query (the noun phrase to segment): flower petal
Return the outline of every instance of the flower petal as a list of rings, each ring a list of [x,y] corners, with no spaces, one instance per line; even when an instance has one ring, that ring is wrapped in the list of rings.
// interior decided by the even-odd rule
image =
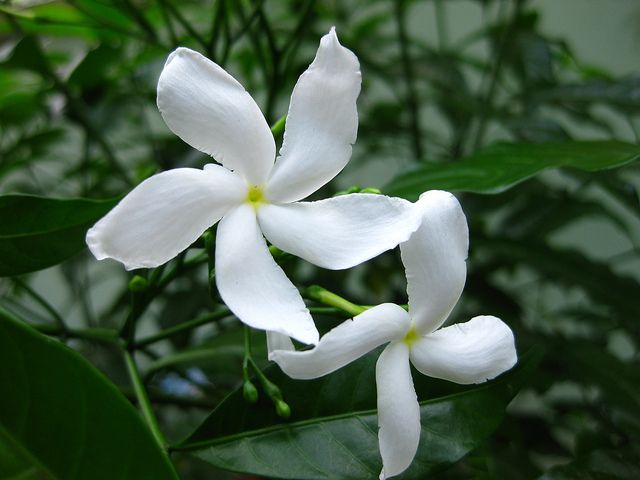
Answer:
[[[267,351],[270,353],[276,350],[294,351],[295,348],[289,336],[279,333],[271,331],[267,331],[266,334],[267,347]]]
[[[216,281],[220,295],[228,307],[241,321],[255,328],[282,333],[305,343],[317,343],[319,335],[312,318],[298,291],[274,260],[259,229],[253,207],[247,203],[238,207],[223,218],[218,227],[215,257]]]
[[[399,245],[406,273],[409,304],[409,311],[419,333],[430,333],[442,325],[457,302],[462,292],[466,277],[466,260],[468,252],[468,229],[466,219],[458,201],[452,194],[442,191],[429,191],[422,195],[416,205],[422,212],[422,224],[406,243]]]
[[[399,242],[405,241],[418,226],[420,221],[419,212],[413,204],[401,199],[372,194],[351,194],[313,202],[300,202],[284,205],[266,205],[260,208],[258,214],[261,227],[267,239],[279,248],[302,258],[320,267],[337,270],[352,267],[398,245]]]
[[[253,99],[237,81],[218,65],[197,52],[186,48],[177,48],[168,58],[158,81],[157,104],[163,118],[171,130],[189,145],[212,156],[226,167],[239,173],[252,184],[260,185],[265,182],[272,168],[275,156],[275,142],[263,115]]]
[[[170,260],[196,240],[205,230],[216,222],[231,208],[243,200],[247,188],[239,176],[220,166],[205,171],[191,168],[173,169],[150,177],[136,187],[112,210],[86,233],[86,242],[96,259],[112,258],[123,263],[127,269],[156,267]]]
[[[379,430],[378,435],[380,452],[383,463],[380,479],[388,478],[399,474],[409,467],[415,456],[419,442],[421,430],[420,411],[410,371],[408,346],[402,342],[394,342],[383,351],[376,364],[377,401]]]
[[[295,379],[306,379],[317,378],[337,370],[386,342],[402,338],[409,327],[410,321],[408,314],[399,306],[389,303],[376,306],[339,325],[323,336],[317,346],[310,350],[296,352],[280,350],[276,350],[270,353],[269,359],[276,362],[286,374]]]
[[[360,91],[361,77],[358,59],[351,51],[340,45],[334,28],[322,38],[314,61],[298,80],[293,92],[288,113],[283,144],[268,184],[267,195],[273,202],[292,202],[306,197],[336,176],[349,161],[357,132],[358,120],[356,100]]]
[[[411,361],[418,370],[426,375],[451,381],[461,384],[481,383],[493,378],[514,366],[517,360],[513,334],[510,328],[498,318],[491,316],[478,316],[465,323],[453,325],[439,330],[422,338],[413,344],[411,352]]]

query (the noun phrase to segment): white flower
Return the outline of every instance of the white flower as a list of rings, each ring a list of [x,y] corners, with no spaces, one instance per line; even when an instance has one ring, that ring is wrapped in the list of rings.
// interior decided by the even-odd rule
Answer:
[[[406,272],[409,303],[408,313],[400,306],[388,303],[374,307],[343,323],[324,335],[316,347],[309,351],[275,350],[269,355],[289,376],[299,379],[317,378],[340,368],[382,344],[389,343],[378,359],[376,366],[379,444],[383,465],[381,479],[400,474],[411,464],[417,450],[421,430],[419,406],[411,377],[409,361],[418,370],[427,375],[463,384],[479,383],[493,378],[512,367],[517,361],[513,334],[507,325],[494,316],[478,316],[465,323],[440,329],[460,297],[465,282],[468,245],[468,231],[465,216],[457,200],[449,192],[431,191],[422,195],[416,206],[423,212],[423,224],[400,248]]]
[[[420,223],[409,202],[380,195],[354,194],[313,202],[299,202],[338,175],[348,161],[356,135],[358,122],[356,104],[361,82],[358,60],[352,52],[341,46],[333,29],[321,41],[314,61],[299,79],[291,97],[283,145],[276,160],[274,139],[258,106],[240,84],[219,66],[195,51],[180,47],[168,57],[158,82],[158,107],[169,128],[191,146],[211,155],[223,165],[209,164],[202,169],[180,168],[158,174],[141,183],[87,233],[86,242],[97,259],[111,258],[122,262],[127,269],[158,266],[176,256],[219,220],[215,253],[216,281],[221,297],[234,314],[250,326],[287,335],[306,343],[317,343],[319,334],[298,291],[270,255],[263,235],[276,246],[321,267],[332,269],[349,268],[373,257],[407,239]]]

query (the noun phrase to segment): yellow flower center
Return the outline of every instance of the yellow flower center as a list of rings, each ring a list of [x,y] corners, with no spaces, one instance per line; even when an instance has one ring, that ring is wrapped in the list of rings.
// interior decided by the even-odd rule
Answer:
[[[402,341],[410,347],[420,338],[420,337],[414,326],[411,326],[409,330]]]
[[[255,185],[251,185],[248,190],[246,201],[251,204],[256,208],[261,204],[264,203],[265,199],[264,193],[262,187]]]

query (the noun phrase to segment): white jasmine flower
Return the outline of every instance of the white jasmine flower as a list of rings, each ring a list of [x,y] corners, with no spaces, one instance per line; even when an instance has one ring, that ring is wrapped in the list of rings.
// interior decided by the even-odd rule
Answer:
[[[449,192],[431,191],[422,195],[416,206],[423,212],[422,226],[400,247],[406,273],[409,302],[408,312],[399,306],[387,303],[374,307],[343,323],[324,335],[316,347],[308,351],[276,350],[269,355],[289,376],[299,379],[312,379],[331,373],[379,346],[388,343],[376,363],[379,444],[383,465],[380,479],[400,474],[411,464],[417,450],[421,432],[420,409],[411,377],[409,361],[423,374],[463,384],[481,383],[511,368],[517,361],[513,333],[507,325],[494,316],[478,316],[465,323],[440,328],[458,301],[465,283],[468,246],[468,229],[464,214],[457,200]]]
[[[299,202],[328,182],[343,169],[350,157],[357,130],[356,100],[360,90],[361,76],[356,55],[341,46],[333,28],[321,41],[314,61],[299,79],[291,97],[283,145],[276,160],[274,139],[258,106],[240,84],[219,66],[195,51],[180,47],[168,57],[158,83],[158,107],[169,128],[191,146],[211,155],[223,165],[209,164],[202,169],[180,168],[158,174],[141,183],[87,233],[86,242],[97,259],[111,258],[122,262],[127,269],[157,267],[176,256],[219,220],[215,255],[217,287],[224,302],[242,321],[251,326],[290,336],[306,343],[317,343],[318,332],[298,291],[270,255],[263,235],[276,246],[321,267],[332,269],[349,268],[373,257],[407,239],[419,224],[409,202],[380,195],[354,194],[313,202]]]

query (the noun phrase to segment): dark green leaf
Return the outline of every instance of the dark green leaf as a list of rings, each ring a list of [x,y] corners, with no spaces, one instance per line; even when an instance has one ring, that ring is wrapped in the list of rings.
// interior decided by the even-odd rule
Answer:
[[[77,353],[60,343],[42,335],[0,310],[0,382],[4,387],[0,400],[0,470],[1,478],[16,478],[9,475],[19,475],[23,478],[59,479],[84,478],[95,480],[144,480],[178,479],[168,458],[158,447],[151,434],[136,411],[108,380]]]
[[[0,276],[11,276],[43,269],[55,265],[81,251],[85,246],[84,238],[88,228],[112,208],[118,200],[59,199],[17,194],[0,195]]]
[[[427,164],[397,177],[384,189],[385,193],[415,200],[422,192],[433,189],[441,189],[451,191],[463,191],[483,193],[495,193],[500,192],[544,170],[552,168],[570,168],[592,172],[621,166],[640,159],[640,146],[612,141],[599,141],[597,142],[578,142],[531,144],[496,144],[462,160],[456,162]]]
[[[613,450],[597,450],[585,457],[577,460],[569,464],[554,468],[539,478],[539,480],[633,480],[640,478],[640,467],[638,460],[640,457],[640,448],[636,445],[631,445],[626,447]]]
[[[341,478],[346,479],[377,478],[381,468],[378,450],[375,377],[375,363],[379,352],[374,352],[338,371],[320,379],[302,382],[289,379],[275,367],[268,370],[269,378],[279,385],[292,411],[291,419],[286,422],[276,416],[272,404],[262,395],[257,405],[249,405],[243,401],[241,389],[237,390],[218,406],[193,435],[177,448],[193,451],[200,458],[220,468],[280,478],[311,479]],[[540,357],[533,353],[522,360],[520,366],[497,380],[476,388],[464,389],[454,386],[458,393],[421,402],[422,433],[420,447],[412,466],[400,479],[423,478],[457,461],[483,442],[500,424],[506,406],[526,380]],[[425,398],[442,389],[441,383],[415,373],[414,378],[419,398]]]
[[[534,97],[539,102],[575,105],[580,105],[596,103],[601,103],[611,105],[627,111],[640,109],[640,75],[634,75],[616,80],[597,79],[578,84],[561,85],[543,90]]]
[[[107,74],[113,69],[113,64],[122,54],[120,49],[112,47],[107,44],[102,44],[97,48],[87,53],[85,57],[72,72],[68,80],[68,84],[75,87],[79,87],[83,89],[93,87],[108,82],[111,77]]]
[[[37,43],[38,39],[28,36],[22,39],[13,49],[10,56],[3,64],[7,67],[17,69],[34,71],[45,77],[49,76],[50,72],[47,60],[43,55],[41,49]]]

